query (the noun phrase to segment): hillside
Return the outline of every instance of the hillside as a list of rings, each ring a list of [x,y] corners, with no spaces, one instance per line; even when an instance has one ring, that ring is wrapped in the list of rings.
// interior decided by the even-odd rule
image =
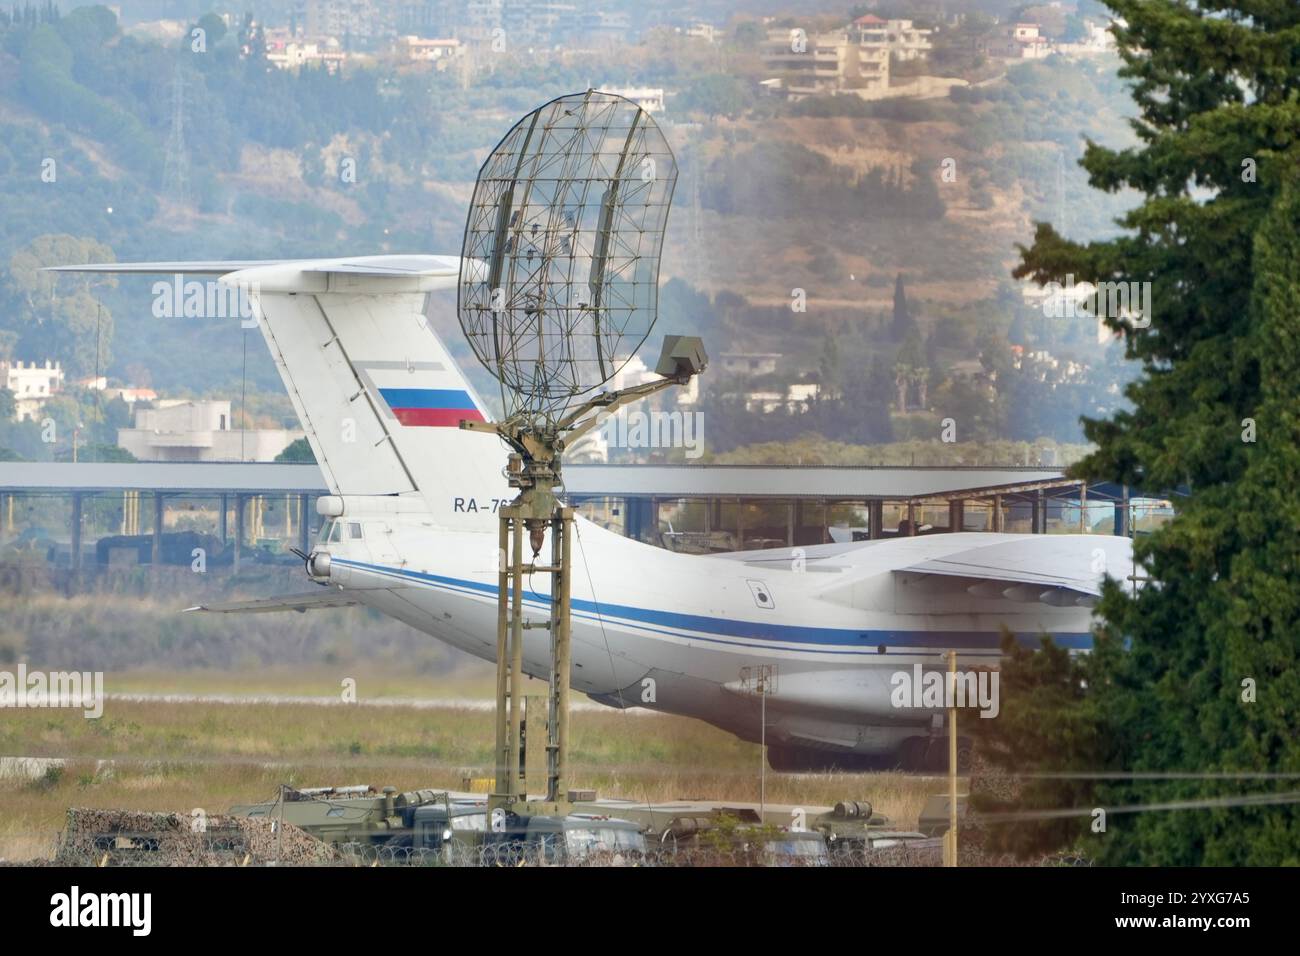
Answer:
[[[587,85],[594,70],[589,50],[579,71],[564,55],[518,53],[494,59],[470,79],[377,56],[340,71],[280,71],[241,51],[256,43],[255,26],[232,31],[210,16],[204,53],[127,34],[103,7],[20,17],[0,31],[0,259],[12,266],[0,289],[0,358],[61,358],[73,377],[94,374],[180,396],[247,394],[249,422],[280,426],[293,416],[265,349],[231,318],[156,319],[148,281],[44,283],[13,271],[12,262],[44,234],[79,238],[46,246],[74,257],[94,248],[121,259],[240,258],[457,250],[477,164],[516,116],[549,97]],[[1018,311],[1008,276],[1017,243],[1029,241],[1034,219],[1063,218],[1076,237],[1105,236],[1125,199],[1083,201],[1082,137],[1126,142],[1114,62],[1048,62],[1012,66],[1003,77],[935,99],[864,103],[850,96],[787,102],[755,93],[758,74],[733,76],[720,86],[711,66],[669,36],[605,51],[604,73],[626,78],[630,64],[674,93],[661,119],[681,166],[662,275],[682,286],[667,302],[693,304],[682,318],[703,332],[710,351],[780,351],[784,380],[818,378],[829,336],[850,366],[880,358],[888,375],[904,337],[883,335],[900,275],[933,387],[961,383],[983,358],[974,343],[984,334],[1005,340]],[[1044,343],[1085,342],[1090,332],[1080,327],[1032,333]],[[455,318],[444,299],[435,321],[459,349]],[[727,50],[731,68],[753,69],[753,51]],[[848,440],[886,440],[891,433],[830,434]],[[40,453],[33,443],[0,437],[0,444]],[[740,440],[715,431],[711,442],[720,450]],[[1078,440],[1068,419],[1051,437]],[[807,298],[805,311],[789,309],[795,289]],[[670,81],[661,80],[666,56],[678,66]],[[72,355],[59,341],[82,342]],[[84,345],[94,330],[99,351]]]

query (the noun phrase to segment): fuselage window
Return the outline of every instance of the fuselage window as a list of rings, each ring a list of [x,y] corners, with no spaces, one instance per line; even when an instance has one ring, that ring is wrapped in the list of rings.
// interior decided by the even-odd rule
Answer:
[[[349,535],[351,539],[356,540],[362,539],[363,535],[362,530],[362,524],[355,522],[349,524]]]

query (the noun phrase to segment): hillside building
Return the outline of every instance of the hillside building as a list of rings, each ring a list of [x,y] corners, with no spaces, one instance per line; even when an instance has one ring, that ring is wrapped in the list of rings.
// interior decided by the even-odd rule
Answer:
[[[224,400],[162,400],[155,407],[135,409],[134,427],[118,430],[118,445],[142,461],[271,461],[290,444],[305,435],[301,429],[236,429],[232,427],[231,402]]]
[[[35,361],[28,363],[20,360],[0,362],[0,386],[12,392],[15,399],[14,420],[19,421],[35,418],[46,401],[61,390],[64,380],[64,373],[59,362],[46,360],[43,365]]]

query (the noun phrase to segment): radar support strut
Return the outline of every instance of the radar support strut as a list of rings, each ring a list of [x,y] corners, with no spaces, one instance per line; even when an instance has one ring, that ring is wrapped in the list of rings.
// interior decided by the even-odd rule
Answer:
[[[622,390],[604,392],[575,408],[554,426],[541,426],[520,416],[500,422],[461,421],[461,429],[499,435],[513,448],[506,471],[511,486],[521,489],[517,498],[498,509],[498,586],[494,788],[488,805],[522,816],[566,814],[568,807],[568,756],[571,664],[571,587],[574,509],[561,503],[555,493],[562,485],[560,462],[565,443],[596,426],[601,415],[676,384],[683,384],[707,362],[697,339],[670,338],[660,370],[673,373],[663,378]],[[546,790],[542,801],[528,800],[523,648],[526,631],[545,628],[549,638],[548,696],[545,714]],[[537,575],[549,575],[547,621],[527,620],[524,608],[525,585],[535,588]],[[549,565],[536,562],[549,531],[551,544]],[[525,552],[525,530],[531,555]],[[681,361],[683,352],[693,359]]]
[[[570,585],[573,508],[557,505],[549,515],[539,516],[530,502],[520,499],[499,509],[496,744],[493,805],[520,814],[563,812],[560,806],[567,793],[567,755],[570,684]],[[527,806],[527,764],[523,656],[524,632],[537,627],[548,631],[551,663],[545,719],[546,735],[546,807]],[[522,607],[526,576],[533,585],[537,574],[550,575],[549,617],[546,622],[527,620]],[[549,529],[551,540],[550,565],[542,566],[524,552],[524,531],[529,530],[530,544]]]

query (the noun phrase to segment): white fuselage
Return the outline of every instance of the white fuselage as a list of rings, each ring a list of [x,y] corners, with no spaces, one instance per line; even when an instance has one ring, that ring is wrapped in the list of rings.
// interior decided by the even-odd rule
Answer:
[[[937,598],[932,587],[914,593],[896,570],[989,540],[1014,541],[1032,536],[967,534],[927,536],[719,556],[682,555],[631,540],[579,518],[576,523],[572,591],[572,687],[612,706],[637,706],[697,717],[751,740],[759,737],[757,702],[740,687],[742,670],[764,664],[775,667],[776,685],[767,700],[767,739],[865,754],[889,752],[906,736],[926,732],[936,711],[892,706],[891,676],[918,663],[927,669],[942,667],[945,652],[956,649],[966,667],[996,665],[1003,628],[1030,638],[1048,632],[1067,645],[1080,646],[1088,641],[1090,610],[973,596],[960,586]],[[329,581],[364,603],[487,661],[496,658],[497,573],[496,518],[486,514],[482,532],[439,529],[418,513],[368,515],[351,503],[334,542],[323,541],[315,551],[330,553]],[[537,628],[525,632],[524,671],[544,679],[550,669],[548,632]],[[538,575],[538,590],[525,590],[524,607],[539,622],[548,616],[550,601]],[[1093,536],[1074,536],[1081,546]]]
[[[956,651],[964,668],[996,666],[1004,630],[1030,640],[1047,633],[1068,647],[1088,646],[1091,611],[1103,576],[1134,580],[1128,539],[1088,535],[942,534],[718,556],[686,556],[647,545],[577,520],[572,578],[572,687],[612,706],[640,706],[701,718],[750,740],[765,737],[783,747],[880,755],[933,730],[939,706],[895,706],[892,680],[917,665],[938,670],[947,651]],[[110,273],[219,275],[225,287],[248,291],[258,323],[331,494],[321,501],[332,519],[308,563],[314,579],[476,656],[496,659],[497,506],[512,495],[502,472],[507,450],[500,442],[459,426],[490,415],[430,322],[432,294],[456,289],[483,264],[453,256],[382,255],[273,262],[111,263],[71,266],[66,270]],[[536,677],[550,672],[547,631],[527,629],[523,669]],[[743,682],[763,664],[773,677],[760,703]],[[542,620],[549,613],[547,593],[527,593],[524,609]],[[301,609],[300,595],[277,606]],[[256,600],[257,611],[278,603]]]

